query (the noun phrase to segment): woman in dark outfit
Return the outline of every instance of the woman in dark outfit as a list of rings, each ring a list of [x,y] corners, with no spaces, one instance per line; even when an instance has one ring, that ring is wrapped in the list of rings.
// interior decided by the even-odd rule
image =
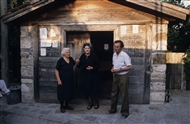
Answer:
[[[56,68],[55,70],[55,74],[58,82],[57,89],[57,95],[58,99],[60,102],[60,110],[63,114],[65,111],[65,109],[74,110],[73,108],[69,106],[69,101],[72,100],[74,94],[73,93],[74,76],[73,68],[75,64],[75,62],[71,56],[70,58],[70,49],[68,48],[63,48],[62,52],[62,56],[57,62]],[[65,106],[63,105],[64,103],[65,101]]]
[[[81,55],[80,59],[76,59],[77,67],[81,67],[82,66],[83,77],[82,81],[83,81],[84,88],[84,92],[87,97],[88,97],[89,103],[87,107],[87,109],[91,109],[93,105],[93,101],[92,99],[93,95],[95,97],[95,101],[94,108],[97,109],[99,108],[98,94],[100,93],[100,85],[99,81],[98,70],[100,66],[99,60],[98,59],[96,55],[91,52],[92,46],[91,48],[91,44],[87,43],[86,42],[83,46],[84,52],[85,53]]]

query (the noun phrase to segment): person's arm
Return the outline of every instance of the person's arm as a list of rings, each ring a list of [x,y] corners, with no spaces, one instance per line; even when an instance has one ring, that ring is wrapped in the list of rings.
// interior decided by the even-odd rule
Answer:
[[[112,73],[116,73],[124,71],[128,71],[128,70],[132,69],[132,65],[128,65],[130,66],[123,67],[125,68],[113,69],[113,66],[111,70]]]
[[[57,81],[58,81],[58,85],[62,85],[62,83],[59,75],[59,71],[56,69],[55,68],[55,73]]]
[[[79,59],[75,59],[77,60],[75,61],[77,65],[78,68],[80,68],[82,64],[81,62],[82,58],[82,54]]]
[[[123,68],[121,68],[119,69],[120,73],[122,71],[127,71],[131,69],[132,69],[132,65],[129,65]]]
[[[118,72],[127,71],[133,68],[132,67],[132,66],[130,57],[127,55],[125,55],[124,62],[125,60],[125,64],[128,65],[122,68],[116,69],[113,70],[113,72]]]
[[[57,62],[55,70],[55,75],[58,82],[58,85],[62,85],[62,83],[59,75],[59,71],[58,71],[60,67],[60,58]]]
[[[125,63],[127,66],[123,68],[120,68],[120,71],[127,71],[131,69],[132,69],[131,58],[126,54],[125,53],[125,58],[124,59]]]
[[[90,70],[98,70],[100,67],[100,63],[98,57],[94,54],[92,62],[93,60],[94,62],[93,66],[89,66],[85,69]]]
[[[114,70],[114,66],[112,66],[111,71],[113,74]]]

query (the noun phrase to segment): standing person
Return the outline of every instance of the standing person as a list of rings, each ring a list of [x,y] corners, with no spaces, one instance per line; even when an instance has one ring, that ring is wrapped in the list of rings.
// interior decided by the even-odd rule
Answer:
[[[63,48],[62,53],[61,51],[62,56],[57,62],[57,63],[55,71],[56,78],[58,82],[57,87],[57,93],[58,99],[60,102],[60,110],[63,114],[65,111],[65,109],[71,110],[75,110],[73,108],[69,106],[69,101],[72,100],[74,94],[73,91],[74,77],[74,73],[73,68],[75,64],[75,62],[71,56],[70,58],[70,49],[68,48]],[[65,106],[63,105],[64,103],[65,101]]]
[[[94,108],[97,109],[99,108],[99,104],[98,95],[100,92],[100,85],[98,73],[98,68],[99,70],[100,65],[99,61],[97,57],[93,52],[92,54],[92,47],[90,43],[85,43],[83,46],[84,52],[80,57],[80,59],[77,59],[76,62],[78,66],[76,67],[81,67],[82,65],[82,69],[83,75],[82,80],[84,87],[84,92],[85,94],[88,98],[89,102],[87,108],[88,110],[92,108],[93,104],[93,98],[94,96],[95,100]]]
[[[129,80],[128,73],[131,68],[132,70],[132,66],[130,57],[122,50],[124,46],[123,42],[120,40],[116,40],[114,43],[114,48],[115,52],[113,55],[112,61],[113,66],[111,70],[111,71],[114,75],[113,84],[112,83],[111,101],[111,109],[107,111],[108,114],[115,113],[116,113],[117,107],[117,101],[119,93],[120,90],[121,96],[123,101],[122,102],[121,112],[122,116],[120,117],[125,118],[127,118],[129,114],[129,109],[128,92],[128,86]]]

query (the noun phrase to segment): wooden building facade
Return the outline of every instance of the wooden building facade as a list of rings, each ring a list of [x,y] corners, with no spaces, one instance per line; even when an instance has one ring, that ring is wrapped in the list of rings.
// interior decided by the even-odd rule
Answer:
[[[67,1],[55,0],[32,0],[16,10],[10,11],[2,17],[3,22],[7,24],[12,24],[19,23],[21,27],[20,43],[21,67],[21,81],[22,101],[25,102],[37,101],[46,102],[53,102],[57,100],[56,91],[56,86],[57,84],[54,72],[55,66],[57,61],[61,56],[60,52],[63,47],[71,47],[71,56],[75,59],[79,58],[82,52],[82,47],[83,43],[88,42],[92,43],[94,51],[97,55],[101,62],[101,67],[99,71],[102,89],[102,98],[110,98],[112,82],[112,75],[110,71],[112,64],[113,44],[114,40],[121,40],[125,43],[124,51],[128,53],[132,60],[133,68],[129,73],[130,77],[129,92],[130,103],[163,103],[165,97],[166,65],[167,35],[168,23],[178,19],[185,20],[189,11],[173,5],[149,0],[72,0]],[[75,89],[77,93],[76,97],[80,97],[81,76],[80,69],[75,68]]]

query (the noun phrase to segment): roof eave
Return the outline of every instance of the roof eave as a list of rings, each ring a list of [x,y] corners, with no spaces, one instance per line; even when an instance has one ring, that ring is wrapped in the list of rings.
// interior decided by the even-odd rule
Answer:
[[[19,9],[15,11],[11,12],[11,10],[9,11],[5,14],[1,16],[2,21],[5,23],[5,24],[15,20],[25,15],[38,9],[51,3],[55,1],[56,0],[38,0],[35,2],[33,1],[35,0],[28,2],[26,7]],[[13,10],[16,9],[15,7]]]
[[[172,17],[178,19],[182,20],[186,20],[187,15],[189,15],[190,14],[190,10],[186,9],[183,8],[169,3],[161,2],[157,0],[145,0],[147,1],[143,0],[145,1],[139,0],[126,0],[126,2],[134,4],[139,6],[144,7],[153,11],[157,11],[158,12]]]
[[[173,20],[179,19],[180,20],[186,20],[186,16],[190,14],[190,10],[185,9],[171,4],[160,2],[156,0],[105,0],[103,1],[108,1],[118,3],[124,5],[132,4],[137,7],[138,6],[142,8],[144,8],[148,10],[151,10],[161,14],[166,15],[168,19],[167,19],[168,21]],[[29,13],[33,12],[38,9],[42,7],[52,3],[60,0],[31,0],[26,7],[22,8],[12,12],[10,11],[4,15],[0,17],[4,23],[14,22],[14,20],[16,20],[23,16],[27,15]]]

